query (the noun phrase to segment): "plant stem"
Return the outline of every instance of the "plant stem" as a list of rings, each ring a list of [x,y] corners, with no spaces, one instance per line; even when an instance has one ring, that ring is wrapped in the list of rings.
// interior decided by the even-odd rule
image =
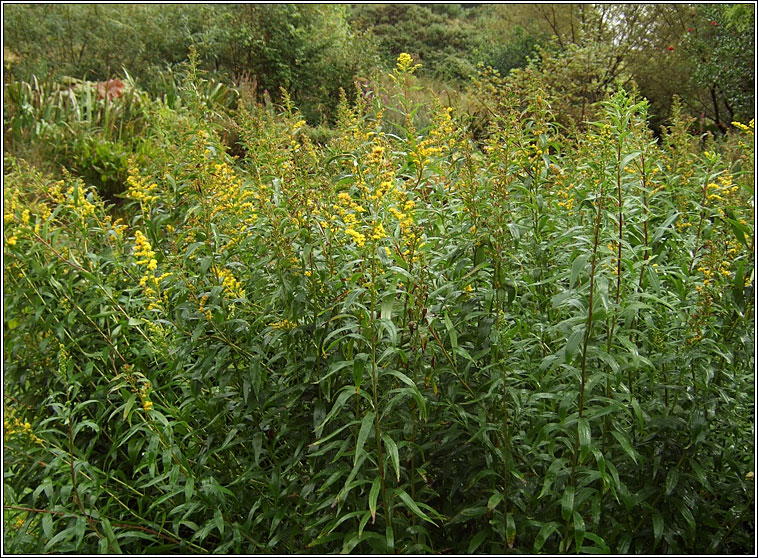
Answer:
[[[386,480],[381,434],[379,405],[378,396],[378,376],[376,352],[377,341],[376,304],[377,293],[376,286],[376,268],[375,247],[372,241],[371,246],[371,299],[370,314],[371,336],[372,380],[372,394],[375,417],[374,421],[377,450],[377,457],[381,483],[381,492],[386,524],[388,529],[392,530],[392,522],[391,511],[387,497]]]

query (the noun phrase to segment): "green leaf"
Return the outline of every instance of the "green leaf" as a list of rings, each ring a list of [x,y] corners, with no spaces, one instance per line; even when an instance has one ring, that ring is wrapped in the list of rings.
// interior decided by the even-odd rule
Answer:
[[[641,154],[641,151],[633,151],[628,154],[621,159],[619,166],[622,170],[628,165],[628,163]]]
[[[586,533],[585,537],[593,542],[598,546],[594,547],[590,547],[584,546],[581,548],[581,552],[596,554],[609,554],[610,550],[603,538],[593,533]]]
[[[565,490],[562,498],[561,507],[561,511],[564,521],[568,521],[571,516],[573,512],[574,505],[574,501],[575,487],[571,486],[567,486]]]
[[[222,537],[223,535],[225,526],[221,510],[217,508],[214,513],[214,524]]]
[[[575,354],[584,336],[585,328],[581,327],[583,328],[578,328],[572,332],[568,339],[565,349],[566,362],[569,363],[572,361]]]
[[[377,476],[374,480],[369,494],[369,506],[372,522],[374,524],[376,515],[377,501],[381,486],[381,477]]]
[[[677,468],[673,468],[668,471],[665,483],[666,487],[666,494],[667,496],[671,494],[677,486],[679,478],[679,472]]]
[[[489,498],[487,507],[489,511],[494,510],[497,506],[503,499],[504,496],[502,492],[496,492]]]
[[[425,513],[420,509],[416,503],[402,488],[397,488],[394,490],[394,494],[399,496],[408,509],[409,509],[417,516],[425,521],[426,521],[436,526],[438,525]]]
[[[364,416],[362,421],[357,440],[355,453],[354,456],[354,466],[357,462],[358,458],[362,452],[364,444],[370,433],[372,428],[375,415],[375,412],[371,411]]]
[[[382,319],[391,320],[392,316],[393,307],[396,295],[392,292],[385,295],[381,303],[380,315]]]
[[[185,501],[190,501],[194,493],[194,478],[189,477],[185,484],[184,491]]]
[[[581,514],[575,511],[573,512],[573,516],[574,538],[577,549],[581,548],[584,539],[585,533],[585,523],[583,518]]]
[[[110,548],[113,553],[119,554],[123,553],[117,541],[113,530],[109,520],[103,516],[100,521],[100,524],[105,534]]]
[[[457,335],[456,331],[450,318],[449,317],[447,312],[445,312],[444,317],[444,322],[450,338],[451,346],[454,350],[458,346]]]
[[[580,448],[580,463],[582,463],[591,448],[591,429],[588,420],[583,417],[578,420],[578,433]]]
[[[131,393],[124,407],[123,420],[126,420],[135,404],[136,400],[136,394]]]
[[[617,431],[613,431],[612,433],[619,443],[624,451],[631,457],[635,464],[637,464],[636,452],[632,446],[628,438],[624,433]]]
[[[677,502],[677,506],[682,516],[688,524],[692,533],[696,532],[696,523],[694,517],[692,513],[686,506],[682,501]]]
[[[559,524],[556,522],[550,522],[543,525],[537,535],[534,544],[533,551],[536,553],[540,551],[549,537],[554,532],[559,528]]]
[[[558,458],[553,461],[545,475],[543,487],[538,497],[540,499],[547,494],[552,486],[552,484],[556,479],[560,471],[565,473],[565,468],[566,458]]]
[[[581,254],[576,257],[572,263],[570,278],[570,288],[573,289],[576,284],[577,279],[579,275],[586,267],[588,256],[587,254]]]
[[[742,243],[746,248],[750,248],[746,238],[752,238],[752,233],[749,228],[738,221],[734,219],[725,219],[731,226],[733,232],[738,241]]]
[[[394,468],[396,473],[396,478],[399,483],[400,475],[399,452],[396,444],[392,438],[385,434],[382,434],[382,440],[383,440],[388,453],[389,454]]]
[[[372,525],[374,521],[375,514],[372,515],[370,512],[366,512],[362,518],[359,524],[358,531],[358,539],[362,536],[364,529],[369,519],[372,519]]]
[[[650,242],[651,246],[655,245],[664,235],[671,225],[678,217],[681,214],[678,212],[674,212],[660,226],[656,228],[652,239]]]
[[[42,526],[45,537],[49,539],[53,536],[53,523],[51,515],[52,514],[46,513],[42,515]]]
[[[350,397],[355,394],[355,387],[350,386],[343,387],[336,400],[332,408],[318,428],[320,430],[338,413]]]
[[[516,530],[515,521],[512,513],[508,513],[506,516],[506,542],[509,549],[512,549],[515,541],[516,534]]]
[[[657,510],[653,508],[651,515],[655,540],[657,543],[661,538],[663,533],[664,527],[664,522],[661,513]]]
[[[486,528],[481,530],[472,538],[470,542],[467,550],[467,554],[473,554],[476,550],[488,537],[491,533],[490,528]]]
[[[643,431],[645,422],[643,412],[637,398],[633,397],[631,401],[631,405],[634,412],[637,420],[638,426]]]

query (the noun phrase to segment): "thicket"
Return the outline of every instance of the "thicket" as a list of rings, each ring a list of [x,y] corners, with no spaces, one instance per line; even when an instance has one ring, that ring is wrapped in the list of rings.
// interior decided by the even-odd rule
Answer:
[[[194,53],[170,95],[152,96],[130,81],[121,99],[97,99],[93,86],[14,82],[5,87],[4,231],[4,548],[5,552],[148,553],[451,552],[754,553],[754,123],[738,123],[722,138],[692,136],[693,122],[679,103],[660,140],[649,129],[648,102],[618,87],[596,102],[573,103],[550,85],[552,76],[531,68],[504,76],[482,69],[467,97],[478,102],[476,113],[439,102],[421,119],[414,59],[402,53],[389,76],[336,103],[334,129],[319,137],[285,92],[278,103],[250,89],[231,90],[205,76]]]
[[[657,135],[672,115],[672,97],[678,95],[685,113],[700,119],[699,131],[725,132],[733,121],[747,122],[754,117],[754,6],[746,4],[535,4],[231,5],[40,5],[8,4],[3,9],[5,75],[24,81],[56,81],[63,76],[100,81],[129,73],[141,89],[156,97],[182,80],[173,74],[194,45],[200,68],[210,72],[216,80],[253,90],[261,101],[265,92],[278,103],[284,86],[310,125],[333,125],[341,87],[353,101],[355,79],[375,80],[391,69],[400,52],[408,52],[423,64],[418,73],[432,90],[464,90],[480,64],[491,67],[505,76],[510,70],[560,59],[551,85],[573,104],[588,105],[602,98],[620,80],[629,91],[635,87],[650,103],[650,123]]]

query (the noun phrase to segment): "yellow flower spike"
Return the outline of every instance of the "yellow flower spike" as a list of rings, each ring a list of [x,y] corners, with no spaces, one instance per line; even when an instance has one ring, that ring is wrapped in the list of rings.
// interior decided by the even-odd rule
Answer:
[[[415,70],[422,66],[421,64],[417,64],[414,66],[411,65],[413,60],[410,54],[404,52],[399,55],[397,59],[396,70],[398,73],[402,73],[413,74]]]

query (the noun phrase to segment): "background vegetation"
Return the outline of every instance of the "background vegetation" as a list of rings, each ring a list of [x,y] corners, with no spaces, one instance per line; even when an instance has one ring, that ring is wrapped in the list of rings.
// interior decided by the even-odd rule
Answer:
[[[4,552],[145,553],[754,553],[754,14],[752,5],[143,5],[5,5],[4,10],[4,517]],[[123,79],[121,96],[99,98],[97,81]]]

